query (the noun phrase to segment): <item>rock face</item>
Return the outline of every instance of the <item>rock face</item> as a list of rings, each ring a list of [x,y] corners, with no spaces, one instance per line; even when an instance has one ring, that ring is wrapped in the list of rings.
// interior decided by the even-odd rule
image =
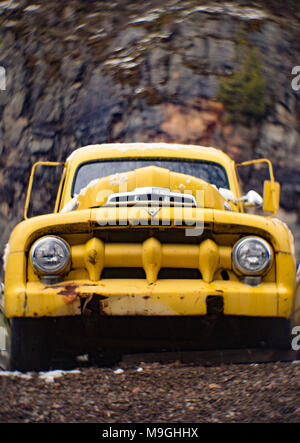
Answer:
[[[292,88],[292,68],[300,63],[299,26],[300,18],[299,5],[276,9],[276,0],[256,3],[250,7],[251,2],[210,2],[169,0],[165,2],[151,1],[140,2],[134,1],[42,1],[34,3],[17,1],[0,3],[0,65],[6,69],[6,90],[0,90],[0,208],[1,250],[7,239],[11,229],[22,217],[26,191],[31,165],[38,160],[63,161],[74,149],[87,144],[109,142],[161,141],[191,143],[219,147],[239,161],[261,157],[269,157],[275,165],[275,176],[281,183],[281,208],[297,215],[300,211],[300,155],[298,149],[300,138],[300,93]],[[224,119],[224,105],[216,100],[220,78],[230,75],[237,66],[236,50],[241,31],[249,47],[256,46],[260,51],[268,101],[268,111],[260,121],[246,125],[227,123]],[[45,187],[39,191],[40,201],[49,205],[52,197],[49,188]],[[255,187],[255,180],[247,175],[245,185]]]

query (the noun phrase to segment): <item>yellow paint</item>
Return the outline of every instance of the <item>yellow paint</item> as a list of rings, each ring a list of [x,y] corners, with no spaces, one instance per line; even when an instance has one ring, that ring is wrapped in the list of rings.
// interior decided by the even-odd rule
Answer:
[[[84,248],[84,263],[85,267],[88,271],[89,275],[91,281],[95,281],[99,279],[104,266],[104,242],[96,238],[93,238],[87,242]]]
[[[73,315],[79,312],[79,297],[86,298],[95,293],[108,298],[102,301],[102,310],[107,315],[206,315],[206,296],[222,296],[224,300],[224,314],[232,315],[267,316],[277,316],[278,289],[275,283],[265,283],[256,287],[250,288],[238,281],[228,281],[216,280],[210,284],[203,281],[171,279],[159,280],[152,284],[143,279],[104,279],[92,284],[90,280],[68,281],[67,285],[74,287],[74,300],[63,300],[63,295],[66,283],[61,283],[54,286],[46,286],[39,282],[28,283],[26,287],[26,298],[24,293],[20,294],[13,307],[14,316],[34,316],[37,310],[41,316]],[[284,295],[279,295],[284,310],[287,304]],[[5,313],[9,318],[12,312],[10,305]]]
[[[188,175],[179,174],[153,166],[127,172],[125,180],[115,181],[112,176],[101,179],[78,197],[79,206],[75,210],[63,213],[58,212],[71,200],[72,181],[77,168],[83,163],[97,159],[150,157],[183,158],[212,161],[221,164],[227,172],[230,187],[236,200],[240,197],[234,162],[225,154],[215,149],[192,146],[157,144],[150,145],[140,144],[121,144],[117,145],[97,145],[79,149],[66,162],[54,213],[25,220],[14,228],[9,241],[10,248],[5,275],[5,313],[8,318],[16,316],[50,316],[81,315],[81,301],[95,293],[107,298],[101,298],[101,311],[107,315],[206,315],[206,297],[211,296],[223,297],[225,315],[291,317],[294,305],[299,310],[300,302],[295,297],[295,259],[293,239],[287,227],[277,219],[244,213],[241,204],[231,204],[231,211],[225,210],[224,200],[215,188],[204,181]],[[105,207],[107,197],[114,192],[129,191],[146,186],[166,187],[175,192],[184,192],[183,185],[190,185],[185,188],[197,198],[198,208],[185,208],[175,207],[161,207],[153,217],[142,207]],[[45,235],[57,235],[69,242],[71,253],[71,266],[63,281],[51,286],[44,285],[28,260],[30,249],[34,241]],[[262,278],[262,283],[255,287],[244,284],[232,264],[232,248],[239,239],[248,235],[262,236],[272,247],[274,258],[272,266]],[[103,278],[103,271],[107,268],[142,268],[146,278],[135,279]],[[198,279],[160,279],[159,274],[162,268],[189,269],[198,269],[203,277]],[[193,229],[192,221],[202,222],[204,233],[181,242],[177,238],[187,229]],[[267,183],[265,207],[274,208],[279,189]],[[148,231],[143,241],[136,241],[135,235],[139,230]],[[124,232],[124,241],[115,241],[114,229]],[[170,230],[174,235],[163,241],[160,236]],[[221,277],[224,270],[228,279]],[[109,238],[105,237],[104,232],[109,232]],[[180,223],[184,215],[185,224]],[[273,175],[270,182],[275,183]]]
[[[148,283],[154,283],[157,279],[158,274],[161,268],[182,268],[199,269],[205,282],[211,282],[217,269],[230,268],[231,264],[231,247],[217,246],[215,242],[211,240],[206,240],[199,245],[169,244],[162,244],[156,238],[150,237],[141,244],[129,243],[105,243],[95,237],[87,242],[85,246],[81,245],[76,245],[71,248],[73,268],[86,268],[92,281],[100,279],[103,268],[134,267],[140,267],[144,269]]]
[[[161,244],[157,239],[153,238],[149,238],[143,243],[142,248],[142,264],[146,275],[147,283],[154,283],[157,279],[158,273],[161,268],[162,262],[162,256],[163,252],[162,251],[163,246]]]
[[[270,212],[274,214],[278,211],[279,207],[280,193],[280,185],[278,182],[270,181],[265,181],[264,184],[264,211],[266,212]]]
[[[216,270],[217,270],[219,263],[219,249],[217,245],[212,240],[208,239],[200,243],[199,252],[199,269],[202,275],[204,281],[208,283],[212,281]],[[223,255],[226,252],[224,251]]]

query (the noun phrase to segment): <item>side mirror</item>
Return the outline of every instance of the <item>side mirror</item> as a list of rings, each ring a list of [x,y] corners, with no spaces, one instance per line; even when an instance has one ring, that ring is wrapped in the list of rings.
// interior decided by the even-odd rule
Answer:
[[[266,163],[269,169],[269,174],[270,180],[264,180],[264,195],[263,204],[261,204],[263,211],[267,213],[271,213],[271,217],[275,215],[279,208],[280,186],[278,182],[275,182],[272,164],[268,159],[262,158],[263,159],[258,159],[244,162],[236,165],[236,168],[248,166],[253,165],[257,166],[258,169],[262,163]],[[239,200],[244,202],[248,205],[246,196],[242,196]]]
[[[256,191],[252,190],[249,190],[246,195],[244,195],[235,201],[238,202],[243,202],[243,204],[246,208],[261,207],[263,204],[263,199]]]
[[[263,208],[264,212],[271,212],[274,214],[278,211],[280,198],[280,185],[278,182],[272,181],[265,181],[264,184],[264,201]]]
[[[250,190],[246,195],[244,201],[244,202],[245,207],[259,207],[263,205],[263,199],[256,191],[252,190]]]
[[[220,187],[218,191],[225,200],[230,201],[236,204],[241,201],[244,205],[246,207],[259,207],[263,205],[263,199],[256,191],[252,190],[250,190],[247,194],[243,196],[238,199],[235,199],[232,191],[227,189],[221,188]]]

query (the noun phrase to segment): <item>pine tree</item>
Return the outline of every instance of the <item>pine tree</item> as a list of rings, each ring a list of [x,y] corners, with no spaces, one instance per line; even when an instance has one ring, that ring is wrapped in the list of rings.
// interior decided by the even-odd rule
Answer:
[[[265,81],[262,74],[262,66],[258,49],[254,48],[248,49],[245,54],[246,47],[244,43],[238,47],[238,54],[245,53],[240,69],[236,69],[229,77],[220,79],[219,84],[219,90],[217,99],[224,104],[227,115],[227,121],[233,123],[239,123],[247,125],[259,120],[265,116],[267,110],[265,84]]]

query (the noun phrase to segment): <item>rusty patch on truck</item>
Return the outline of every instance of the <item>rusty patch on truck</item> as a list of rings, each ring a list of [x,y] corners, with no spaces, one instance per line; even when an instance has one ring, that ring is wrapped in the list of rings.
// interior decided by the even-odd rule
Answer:
[[[110,297],[94,293],[89,297],[83,305],[82,308],[82,314],[87,316],[96,315],[106,315],[106,314],[103,308],[103,301]]]
[[[58,295],[61,295],[66,303],[70,303],[74,301],[77,297],[86,298],[84,299],[89,298],[90,294],[82,292],[79,290],[85,287],[106,286],[103,284],[99,283],[95,283],[87,284],[89,283],[81,284],[70,283],[68,284],[58,284],[44,287],[44,291],[46,289],[59,289]],[[98,295],[99,296],[99,300],[102,300],[106,298],[108,298],[104,296]]]
[[[97,259],[96,261],[97,257],[97,252],[96,250],[92,250],[88,256],[88,260],[90,264],[95,265],[96,265]]]
[[[104,316],[107,315],[104,309],[103,302],[99,301],[99,314],[100,316]]]
[[[78,295],[76,291],[77,288],[79,288],[79,285],[69,284],[65,285],[60,287],[62,288],[58,293],[59,295],[63,295],[68,296]]]
[[[97,301],[99,309],[99,315],[103,316],[107,315],[104,309],[104,301],[110,297],[106,296],[105,296],[97,294],[98,295],[94,295]]]
[[[79,294],[78,293],[76,290],[80,287],[79,285],[70,284],[62,286],[62,288],[58,293],[58,294],[63,296],[64,301],[68,303],[73,302]]]

